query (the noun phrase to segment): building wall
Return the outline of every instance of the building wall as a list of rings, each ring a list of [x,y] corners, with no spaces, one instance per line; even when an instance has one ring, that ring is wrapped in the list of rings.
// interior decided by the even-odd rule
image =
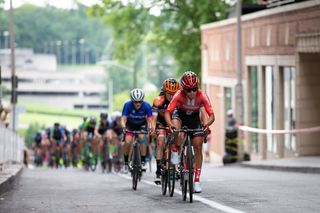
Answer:
[[[242,16],[242,74],[244,82],[244,88],[251,88],[247,86],[248,68],[249,65],[259,65],[258,72],[264,72],[266,66],[273,66],[276,74],[276,94],[283,92],[283,86],[280,81],[283,77],[282,70],[283,66],[292,66],[298,69],[299,65],[299,59],[297,59],[297,36],[304,34],[320,33],[320,0],[311,0],[303,2],[266,10]],[[207,64],[201,67],[203,72],[202,80],[206,88],[215,87],[215,92],[221,91],[224,86],[224,80],[236,80],[236,19],[227,19],[219,22],[208,24],[202,26],[202,46],[203,54],[206,54],[207,60],[202,62]],[[297,109],[296,128],[319,126],[320,124],[309,112],[306,108],[301,105],[311,105],[315,108],[319,108],[318,95],[313,95],[313,93],[308,93],[308,99],[304,98],[303,103],[297,98],[296,103]],[[311,134],[306,134],[297,137],[297,151],[299,155],[319,154],[318,145],[312,138]],[[318,75],[310,78],[310,82],[306,80],[303,86],[296,86],[297,94],[301,95],[309,90],[315,91],[314,93],[320,94],[320,81],[315,79]],[[314,72],[319,69],[318,56],[313,56],[318,59],[309,58],[314,62],[302,63],[300,70],[296,76],[296,82],[299,82],[300,75],[310,75],[301,71],[313,66]],[[248,108],[250,98],[245,95],[245,113],[248,118],[251,112]],[[225,126],[215,124],[215,130],[221,132],[220,135],[224,132]],[[263,142],[261,147],[266,148],[265,138],[259,134],[259,143]],[[224,105],[224,99],[217,99],[215,104]],[[224,144],[224,137],[217,137],[218,143]],[[284,151],[282,150],[273,156],[279,157],[283,156]],[[283,127],[279,118],[275,127],[279,128]],[[283,107],[279,96],[276,105]],[[259,100],[259,108],[263,110],[263,103]],[[250,127],[249,119],[246,119],[244,123]],[[283,110],[278,110],[275,115],[281,115]],[[263,156],[272,156],[266,153],[259,153]],[[260,122],[258,127],[263,127],[266,125]],[[283,138],[278,137],[278,139],[283,145]],[[314,86],[309,85],[312,80],[314,82]],[[221,81],[214,81],[215,78],[219,78]],[[215,94],[211,94],[210,98],[212,99]],[[217,149],[220,147],[212,147],[212,149]],[[243,92],[248,95],[248,90]],[[224,116],[223,111],[221,111],[221,116]],[[265,117],[260,120],[265,122]],[[319,114],[313,112],[314,116]],[[305,59],[303,55],[300,59]]]
[[[297,86],[297,91],[300,91],[297,95],[297,121],[298,119],[297,127],[298,129],[311,127],[320,126],[320,68],[320,53],[305,53],[303,54],[299,54],[299,70],[297,78],[298,79]],[[320,154],[320,132],[316,133],[306,134],[301,134],[297,136],[299,153],[301,155],[311,155]]]

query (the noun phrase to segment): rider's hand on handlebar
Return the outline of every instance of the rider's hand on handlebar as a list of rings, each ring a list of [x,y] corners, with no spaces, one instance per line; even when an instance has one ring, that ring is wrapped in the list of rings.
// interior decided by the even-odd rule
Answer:
[[[169,126],[168,129],[168,134],[172,134],[176,128],[177,127],[171,126]]]
[[[211,132],[211,130],[209,126],[207,125],[205,125],[203,129],[204,131],[204,133],[205,131],[208,136]]]
[[[151,137],[155,137],[156,136],[156,132],[155,129],[150,129],[149,133]]]

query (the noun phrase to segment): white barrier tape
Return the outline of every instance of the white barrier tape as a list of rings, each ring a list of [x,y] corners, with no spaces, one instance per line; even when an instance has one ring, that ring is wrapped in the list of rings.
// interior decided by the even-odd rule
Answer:
[[[260,129],[247,126],[243,126],[239,125],[238,128],[243,131],[256,133],[271,134],[283,134],[306,133],[316,132],[320,132],[320,126],[318,127],[306,128],[302,129],[284,130],[276,130]]]

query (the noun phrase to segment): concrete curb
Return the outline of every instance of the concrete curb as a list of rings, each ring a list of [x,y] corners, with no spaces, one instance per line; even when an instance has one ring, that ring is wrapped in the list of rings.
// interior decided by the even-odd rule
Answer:
[[[243,167],[258,169],[267,170],[279,171],[290,172],[307,173],[316,174],[320,174],[320,168],[312,167],[303,167],[287,166],[269,165],[262,165],[246,163],[241,163],[240,165]]]
[[[18,164],[19,165],[9,165],[5,167],[12,167],[12,169],[6,170],[0,172],[0,195],[2,194],[11,188],[15,182],[20,176],[21,173],[23,169],[23,166]]]

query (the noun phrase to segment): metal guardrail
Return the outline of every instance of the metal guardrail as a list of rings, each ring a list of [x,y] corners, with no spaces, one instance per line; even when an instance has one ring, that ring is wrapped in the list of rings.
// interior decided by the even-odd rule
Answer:
[[[18,135],[18,134],[14,132],[10,129],[6,128],[0,123],[0,164],[1,164],[12,161],[17,162],[21,162],[23,161],[23,157],[24,139],[19,136]]]

